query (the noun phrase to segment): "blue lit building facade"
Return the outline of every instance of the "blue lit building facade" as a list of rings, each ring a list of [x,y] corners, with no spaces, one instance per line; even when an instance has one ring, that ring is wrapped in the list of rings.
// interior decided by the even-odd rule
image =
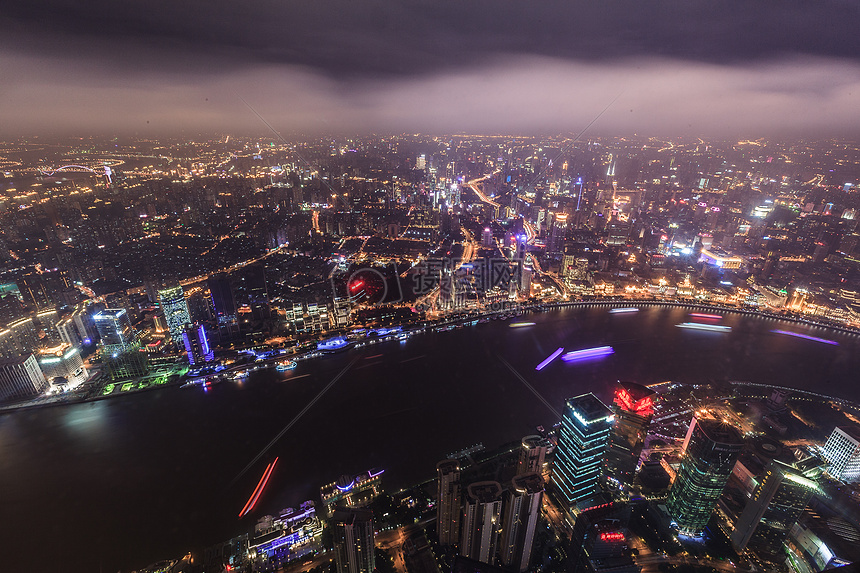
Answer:
[[[211,361],[214,357],[214,353],[209,344],[207,334],[203,325],[198,323],[193,325],[187,325],[184,330],[182,338],[189,362],[189,364],[193,365]]]
[[[570,506],[599,492],[599,482],[603,469],[604,460],[614,420],[611,410],[595,396],[590,393],[567,400],[561,423],[553,475],[553,482],[562,501]]]

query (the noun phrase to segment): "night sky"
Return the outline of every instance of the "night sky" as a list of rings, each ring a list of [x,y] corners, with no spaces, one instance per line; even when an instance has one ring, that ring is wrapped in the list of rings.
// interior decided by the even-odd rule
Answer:
[[[860,2],[853,0],[666,0],[515,1],[503,0],[407,1],[323,0],[197,1],[11,0],[0,11],[0,137],[34,134],[134,134],[142,136],[224,131],[262,134],[267,129],[242,102],[242,97],[277,129],[287,133],[431,132],[436,133],[576,133],[618,97],[591,130],[598,134],[691,135],[745,137],[776,136],[856,136],[860,127]]]

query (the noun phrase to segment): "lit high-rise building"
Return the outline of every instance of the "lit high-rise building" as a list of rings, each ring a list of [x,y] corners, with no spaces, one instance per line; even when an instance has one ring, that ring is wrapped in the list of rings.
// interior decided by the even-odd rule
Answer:
[[[544,483],[539,473],[532,472],[515,476],[512,481],[512,488],[508,493],[504,511],[502,540],[500,551],[501,560],[504,565],[514,571],[521,573],[527,570],[530,562],[538,523],[540,518],[541,504],[544,488]]]
[[[482,236],[482,247],[487,248],[493,248],[494,244],[493,234],[490,228],[484,228]]]
[[[684,442],[681,464],[676,478],[669,493],[666,506],[673,523],[677,525],[680,534],[691,536],[699,536],[709,521],[712,512],[731,474],[743,446],[742,436],[736,428],[713,419],[700,419],[693,417]]]
[[[20,319],[8,324],[0,333],[0,359],[4,359],[17,360],[21,355],[30,354],[39,344],[38,331],[35,326],[32,317]]]
[[[148,372],[147,356],[141,347],[138,333],[134,330],[126,309],[106,309],[92,317],[100,336],[102,345],[102,357],[108,373],[112,380],[117,380],[142,376]]]
[[[38,360],[39,366],[49,383],[57,378],[65,379],[69,388],[74,388],[87,380],[88,374],[78,348],[64,343],[55,347],[40,350]]]
[[[197,323],[193,325],[186,325],[182,339],[190,365],[198,365],[212,360],[215,354],[210,347],[205,329],[202,324]]]
[[[43,343],[54,344],[62,342],[59,332],[57,328],[60,321],[58,312],[54,309],[48,309],[37,313],[36,318],[42,330],[44,330],[46,336],[41,342]]]
[[[630,487],[633,481],[648,427],[653,416],[655,392],[646,387],[636,383],[619,381],[618,386],[615,391],[612,409],[615,415],[615,423],[611,434],[607,460],[607,474],[624,487]]]
[[[166,321],[171,337],[178,343],[181,341],[186,325],[191,323],[190,313],[185,299],[184,292],[181,286],[177,286],[160,290],[158,292],[161,308]]]
[[[207,281],[207,286],[209,289],[216,318],[219,324],[235,323],[237,319],[237,309],[233,290],[228,275],[221,274],[210,277]]]
[[[60,341],[71,346],[78,346],[83,342],[78,333],[73,317],[70,316],[57,323],[56,328]]]
[[[547,454],[555,448],[548,439],[538,435],[529,435],[522,438],[520,454],[517,469],[517,475],[521,475],[534,472],[544,475]]]
[[[486,481],[470,484],[467,488],[467,493],[464,506],[464,515],[461,530],[460,555],[472,559],[486,563],[491,564],[495,558],[501,521],[502,491],[501,485],[495,481]]]
[[[771,461],[766,468],[762,479],[740,516],[731,535],[731,541],[734,548],[739,553],[745,550],[748,545],[757,551],[773,555],[779,554],[783,543],[794,525],[808,504],[814,493],[820,490],[817,481],[822,469],[816,458],[811,458],[791,465],[775,460]]]
[[[614,419],[611,410],[595,396],[590,393],[567,400],[561,423],[559,438],[553,470],[553,482],[559,493],[562,501],[569,506],[598,492],[604,459]]]
[[[852,426],[835,427],[825,444],[822,454],[827,463],[826,472],[835,479],[848,483],[860,481],[860,430]]]
[[[339,508],[332,516],[331,523],[333,528],[336,564],[338,573],[373,573],[375,569],[373,513],[370,509],[350,508]]]
[[[443,460],[437,464],[437,530],[440,545],[445,546],[455,545],[459,539],[460,526],[461,498],[460,470],[459,463],[455,460]]]
[[[105,346],[122,345],[129,344],[136,338],[136,334],[133,328],[126,309],[106,309],[92,317],[101,339],[101,343]]]
[[[564,240],[568,222],[568,215],[565,213],[556,213],[554,219],[547,247],[547,252],[552,253],[562,252],[564,245]]]
[[[43,392],[48,388],[49,384],[39,367],[38,362],[32,353],[19,358],[0,360],[0,401],[11,399],[27,398],[35,396]]]

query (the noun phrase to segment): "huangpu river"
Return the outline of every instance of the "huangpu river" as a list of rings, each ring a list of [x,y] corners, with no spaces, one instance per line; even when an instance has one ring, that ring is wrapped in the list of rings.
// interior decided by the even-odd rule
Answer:
[[[291,372],[259,371],[241,384],[229,380],[208,390],[169,388],[89,403],[17,411],[0,415],[0,570],[55,573],[129,570],[223,541],[248,530],[259,517],[319,496],[319,487],[343,475],[383,467],[385,489],[395,490],[432,477],[437,460],[481,441],[488,449],[534,432],[536,425],[554,425],[565,398],[592,391],[609,402],[609,384],[621,378],[646,384],[670,380],[692,383],[714,380],[738,380],[798,388],[859,401],[860,337],[772,319],[728,313],[718,324],[732,327],[730,332],[706,332],[675,327],[695,311],[676,307],[644,306],[636,313],[610,313],[608,307],[565,308],[446,331],[416,334],[404,341],[384,342],[302,362]],[[559,347],[569,350],[611,345],[615,353],[599,360],[567,363],[557,359],[539,372],[534,367]],[[266,467],[277,456],[280,460],[254,513],[241,520],[237,517]],[[836,345],[776,334],[781,329],[832,340]],[[318,396],[317,401],[262,455],[257,455]],[[504,358],[550,405],[545,404],[502,362]]]

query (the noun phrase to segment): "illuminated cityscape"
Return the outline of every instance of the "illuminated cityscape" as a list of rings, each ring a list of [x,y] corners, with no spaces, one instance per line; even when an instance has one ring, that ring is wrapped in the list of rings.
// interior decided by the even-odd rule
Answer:
[[[166,392],[215,398],[229,388],[289,383],[329,376],[316,395],[285,403],[294,416],[259,444],[257,457],[233,479],[247,484],[233,513],[257,524],[224,543],[210,537],[170,563],[180,570],[294,571],[305,563],[346,573],[391,567],[401,573],[429,573],[497,566],[509,571],[642,571],[683,565],[686,558],[719,571],[718,559],[729,559],[743,572],[779,565],[803,573],[853,561],[857,490],[860,410],[851,391],[822,392],[811,370],[808,384],[752,375],[757,359],[746,351],[753,328],[772,368],[797,369],[805,352],[818,352],[825,363],[850,372],[860,326],[855,220],[860,148],[829,142],[798,144],[659,139],[409,135],[310,140],[299,143],[225,136],[188,146],[176,140],[58,143],[48,155],[23,141],[6,143],[4,254],[0,383],[5,417],[52,405],[62,409],[98,404],[143,403]],[[338,406],[337,389],[364,379],[386,381],[397,364],[405,383],[422,370],[461,364],[474,336],[493,331],[504,339],[539,342],[521,357],[511,351],[483,349],[505,376],[534,396],[541,424],[512,425],[505,438],[483,434],[474,447],[445,414],[433,417],[455,451],[444,460],[425,431],[427,456],[414,466],[415,484],[380,469],[355,474],[364,463],[396,464],[398,443],[387,457],[353,444],[348,465],[315,469],[301,499],[285,498],[300,510],[277,510],[270,505],[278,489],[309,454],[282,450],[283,437],[322,399],[320,414]],[[662,381],[657,364],[682,365],[688,357],[708,357],[703,372],[686,382]],[[614,365],[634,365],[628,331],[645,345],[673,344],[649,352],[650,370],[637,366],[615,378]],[[429,347],[429,337],[467,337],[438,360],[398,352]],[[591,336],[558,337],[553,319],[583,322]],[[721,371],[718,350],[748,360],[744,375]],[[359,420],[367,420],[383,395],[353,396]],[[373,423],[375,439],[397,443],[399,429]],[[411,400],[386,407],[410,425]],[[346,444],[365,432],[358,423],[335,434]],[[804,349],[792,363],[768,347]],[[456,388],[439,394],[448,408],[461,402]],[[341,365],[338,373],[315,374],[328,363]],[[583,391],[577,392],[578,372],[590,372]]]
[[[578,2],[271,2],[79,3],[12,0],[0,13],[0,232],[0,530],[2,572],[239,573],[817,573],[860,568],[860,36],[860,12],[851,2],[754,3]]]

